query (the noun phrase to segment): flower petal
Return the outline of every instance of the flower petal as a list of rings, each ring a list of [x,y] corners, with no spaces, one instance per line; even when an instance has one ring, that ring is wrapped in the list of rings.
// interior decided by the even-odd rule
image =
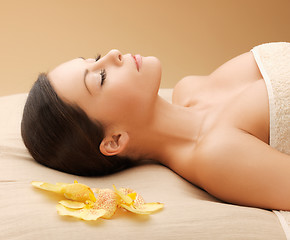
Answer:
[[[30,183],[35,187],[45,190],[50,191],[57,193],[62,193],[68,199],[77,201],[84,202],[88,200],[95,202],[96,198],[93,192],[87,185],[78,183],[75,180],[75,183],[71,184],[63,183],[59,183],[53,184],[44,182],[34,181]]]
[[[60,186],[64,187],[62,186],[68,185],[68,183],[64,183],[58,182],[60,183],[56,183],[56,185]]]
[[[118,190],[117,189],[114,184],[113,187],[115,191],[115,192],[126,204],[130,205],[133,201],[130,197],[123,193],[122,191]]]
[[[96,220],[106,214],[106,211],[103,209],[85,209],[87,208],[79,209],[71,209],[67,208],[60,204],[59,203],[56,207],[59,214],[59,215],[66,216],[70,216],[85,220],[87,221],[92,220]]]
[[[85,207],[87,205],[83,204],[85,203],[79,202],[68,200],[61,200],[63,201],[58,202],[62,205],[67,208],[76,209],[81,209]]]
[[[135,192],[131,192],[133,193],[128,193],[127,196],[128,196],[134,201],[136,199],[137,193]]]
[[[102,209],[106,210],[106,214],[101,218],[111,218],[114,214],[116,212],[118,203],[117,201],[117,197],[114,191],[110,189],[98,189],[98,195],[96,200],[93,206],[93,209]]]
[[[131,196],[131,199],[134,200],[134,206],[138,206],[137,207],[140,205],[144,204],[145,202],[143,198],[140,194],[137,193],[133,190],[129,188],[120,188],[119,191],[126,195]],[[132,194],[136,194],[135,199],[132,198]]]
[[[55,192],[57,193],[61,193],[63,186],[61,185],[56,185],[44,182],[34,181],[31,182],[31,183],[34,187],[49,191]]]
[[[37,181],[32,181],[31,184],[35,187],[40,188],[40,184],[41,185],[45,182]]]
[[[138,206],[140,207],[129,206],[125,204],[121,204],[120,206],[131,212],[138,214],[150,214],[163,208],[164,204],[160,203],[145,203],[145,204]]]
[[[145,203],[143,198],[133,190],[128,188],[121,188],[117,190],[114,184],[113,186],[114,190],[108,189],[91,188],[84,184],[80,184],[76,180],[73,184],[61,183],[52,184],[38,181],[34,181],[30,183],[37,188],[62,194],[69,200],[61,200],[57,206],[58,213],[61,215],[67,215],[86,220],[95,220],[101,217],[104,218],[111,218],[114,214],[118,206],[122,207],[127,210],[137,214],[150,214],[163,208],[164,205],[160,203]],[[95,198],[94,192],[99,195]]]
[[[62,191],[65,197],[71,200],[79,201],[80,202],[84,202],[88,200],[95,202],[96,200],[95,196],[93,192],[87,185],[78,183],[74,183],[72,184],[68,184],[63,186]]]

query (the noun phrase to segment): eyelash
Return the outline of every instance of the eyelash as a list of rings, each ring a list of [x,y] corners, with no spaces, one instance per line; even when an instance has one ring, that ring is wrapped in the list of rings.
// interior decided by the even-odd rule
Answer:
[[[105,69],[101,69],[100,76],[101,74],[101,85],[103,85],[105,80],[106,80],[106,73]],[[96,58],[95,56],[95,61],[98,61],[101,57],[101,56],[99,53]]]
[[[98,61],[101,57],[101,55],[99,54],[95,57],[95,61]]]
[[[101,74],[101,85],[103,85],[105,80],[106,80],[106,73],[105,69],[101,69],[100,76]]]

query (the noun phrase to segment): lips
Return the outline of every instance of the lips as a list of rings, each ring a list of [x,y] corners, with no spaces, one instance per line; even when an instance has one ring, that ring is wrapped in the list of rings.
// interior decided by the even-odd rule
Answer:
[[[141,55],[132,55],[133,58],[136,64],[137,70],[138,72],[140,68],[141,68],[142,64],[142,59]]]

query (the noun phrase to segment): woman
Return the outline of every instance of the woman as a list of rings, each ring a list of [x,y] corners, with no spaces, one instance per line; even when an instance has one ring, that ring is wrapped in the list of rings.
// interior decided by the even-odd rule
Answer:
[[[289,44],[283,42],[256,47],[253,51],[241,55],[229,61],[208,76],[187,76],[175,86],[173,94],[173,105],[157,96],[161,78],[161,68],[159,60],[154,57],[144,57],[128,54],[122,55],[118,50],[112,50],[102,58],[92,59],[77,58],[62,64],[47,74],[41,74],[30,92],[24,111],[22,123],[22,135],[25,144],[36,161],[55,169],[79,175],[99,175],[114,172],[129,166],[141,159],[151,159],[167,166],[184,178],[222,200],[237,204],[272,209],[290,210],[290,178],[289,133],[287,129],[280,135],[286,134],[286,140],[282,143],[283,147],[269,145],[272,140],[272,120],[273,101],[268,98],[271,91],[266,72],[262,75],[264,65],[269,62],[278,62],[284,66],[286,63],[279,61],[287,49],[290,57]],[[289,110],[282,117],[289,126]],[[263,66],[261,58],[267,56]],[[287,84],[290,78],[282,80]],[[286,96],[290,95],[287,88]]]

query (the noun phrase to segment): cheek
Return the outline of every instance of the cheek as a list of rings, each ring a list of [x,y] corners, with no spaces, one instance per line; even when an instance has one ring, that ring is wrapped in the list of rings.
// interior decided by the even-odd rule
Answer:
[[[129,112],[137,109],[140,105],[144,104],[143,98],[142,96],[142,92],[138,91],[139,90],[125,89],[120,89],[119,94],[117,95],[115,95],[114,100],[115,111],[119,111],[117,112],[124,111]]]
[[[142,86],[142,78],[141,80],[139,76],[133,74],[129,74],[123,73],[125,74],[120,74],[116,79],[115,77],[114,83],[112,80],[112,85],[108,87],[108,91],[107,92],[111,102],[113,102],[117,109],[119,107],[122,108],[128,108],[135,105],[139,102],[140,97],[142,97],[140,94],[142,93],[144,86]]]
[[[136,91],[129,92],[128,89],[120,89],[120,91],[114,97],[110,99],[110,103],[107,104],[107,109],[106,107],[105,113],[107,117],[111,123],[123,123],[128,124],[132,123],[144,115],[145,112],[143,107],[148,105],[148,103],[142,95]]]
[[[102,112],[103,118],[110,122],[119,121],[124,121],[129,122],[133,121],[137,119],[145,119],[148,111],[152,106],[157,96],[160,83],[161,75],[161,68],[160,63],[158,59],[155,58],[151,61],[144,63],[144,72],[139,75],[133,76],[129,74],[119,74],[118,77],[111,81],[107,87],[101,101]]]
[[[137,91],[131,91],[131,89],[125,88],[121,86],[119,87],[116,86],[116,88],[107,93],[106,97],[101,100],[100,109],[99,113],[101,113],[105,118],[113,120],[122,119],[124,119],[126,116],[134,114],[135,111],[141,103],[141,97],[142,96],[138,95]]]

